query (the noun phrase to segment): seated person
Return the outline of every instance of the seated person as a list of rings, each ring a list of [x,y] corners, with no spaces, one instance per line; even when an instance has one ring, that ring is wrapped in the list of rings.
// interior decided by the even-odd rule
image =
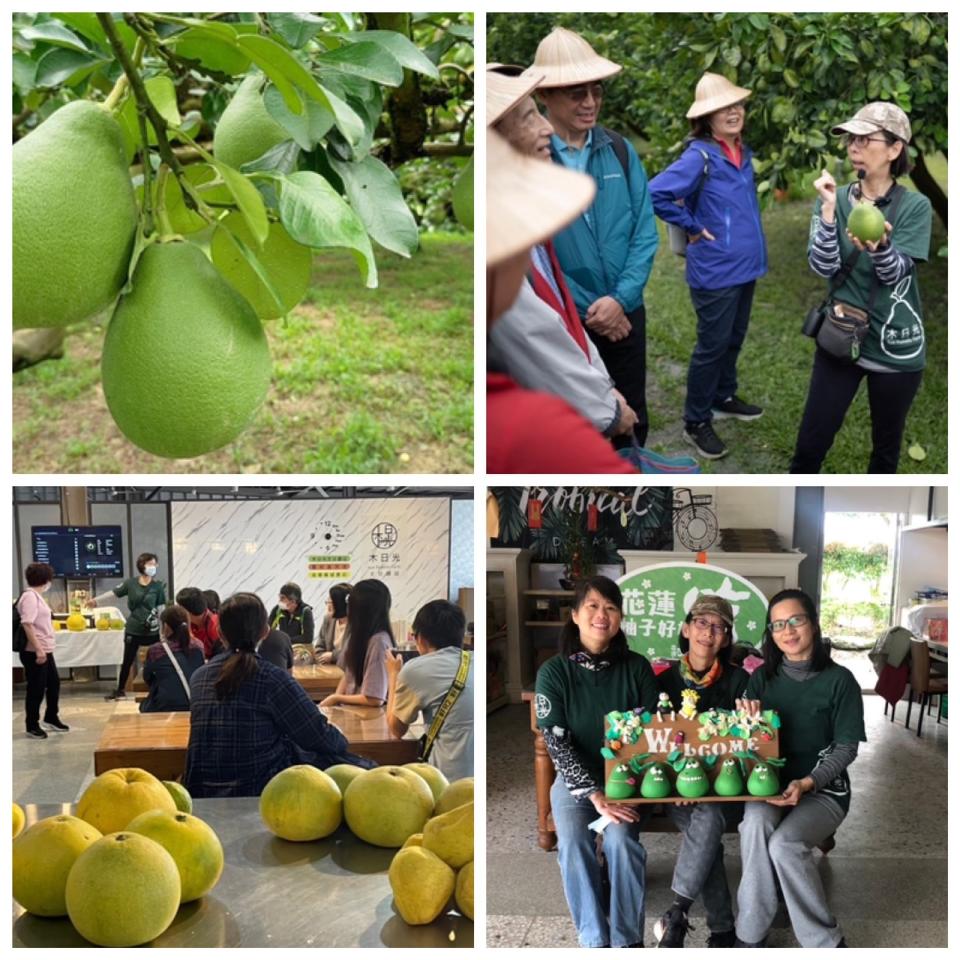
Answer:
[[[369,579],[358,582],[350,594],[347,622],[347,641],[339,660],[344,672],[336,691],[321,702],[320,706],[327,707],[337,705],[381,706],[386,702],[388,686],[386,668],[386,655],[395,644],[390,623],[391,594],[386,585],[379,580]]]
[[[190,633],[201,645],[207,660],[225,649],[219,633],[218,615],[209,609],[206,597],[202,591],[194,587],[186,587],[177,592],[176,603],[188,612],[190,624]]]
[[[341,762],[369,768],[373,762],[350,753],[344,735],[323,716],[297,681],[287,673],[262,658],[254,651],[270,630],[265,608],[256,594],[238,593],[226,600],[220,610],[220,630],[229,649],[195,671],[191,684],[191,717],[184,785],[193,797],[259,796],[270,779],[278,772],[294,765],[308,763],[322,769]]]
[[[279,601],[270,612],[269,617],[270,627],[283,631],[290,639],[292,644],[304,644],[312,647],[314,639],[314,623],[313,608],[302,600],[302,591],[298,584],[290,582],[282,586],[279,593]]]
[[[288,672],[292,672],[294,661],[292,645],[289,637],[280,630],[272,629],[257,647],[256,652],[265,660]]]
[[[316,661],[321,664],[334,664],[339,662],[346,632],[347,616],[347,602],[352,585],[348,583],[337,583],[330,588],[326,605],[326,610],[314,649],[321,654]]]
[[[400,739],[422,711],[427,729],[449,692],[459,670],[465,627],[465,615],[458,606],[445,600],[435,600],[423,606],[414,619],[412,630],[420,656],[405,663],[399,655],[386,654],[389,689],[387,705],[387,721],[391,734]],[[465,685],[446,717],[435,739],[428,761],[450,780],[473,776],[474,725],[473,721],[474,681],[472,656]]]
[[[166,642],[167,648],[160,641],[147,648],[143,677],[149,688],[149,695],[140,705],[140,712],[186,711],[190,709],[189,685],[191,676],[204,662],[203,646],[191,636],[188,613],[181,605],[170,605],[160,613],[160,639]]]

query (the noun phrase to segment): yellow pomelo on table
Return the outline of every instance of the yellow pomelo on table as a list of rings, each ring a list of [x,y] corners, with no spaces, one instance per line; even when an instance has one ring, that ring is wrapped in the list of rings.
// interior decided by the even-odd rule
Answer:
[[[101,831],[75,816],[58,815],[38,821],[14,840],[12,852],[13,882],[13,897],[26,911],[40,916],[53,917],[66,915],[65,892],[68,876],[77,858],[90,846],[101,838]]]
[[[188,791],[181,783],[174,781],[161,781],[164,786],[173,799],[178,811],[186,813],[192,813],[192,799]]]
[[[397,910],[404,921],[412,925],[429,924],[443,912],[455,888],[456,877],[453,870],[436,855],[422,847],[408,847],[398,851],[390,865],[388,875]]]
[[[82,795],[77,805],[77,816],[96,827],[103,834],[113,833],[124,829],[130,821],[140,814],[154,809],[176,813],[177,809],[175,802],[161,781],[147,771],[137,768],[118,768],[104,772],[91,782]]]
[[[340,789],[342,795],[345,793],[348,786],[357,776],[366,772],[365,768],[350,764],[338,764],[328,767],[323,771],[335,781]]]
[[[473,154],[454,182],[452,194],[452,204],[455,216],[460,223],[469,230],[474,230],[474,171]]]
[[[423,831],[423,846],[436,854],[454,869],[459,869],[474,858],[474,803],[470,802],[459,806],[448,812],[434,817],[427,821]]]
[[[96,841],[79,856],[70,871],[66,887],[66,906],[71,922],[82,936],[99,946],[124,947],[147,943],[163,933],[171,924],[179,908],[181,887],[180,875],[174,858],[157,842],[139,834],[124,831],[110,834]]]
[[[357,837],[375,846],[399,848],[413,834],[421,832],[434,807],[433,795],[427,783],[417,774],[401,766],[386,765],[366,771],[351,782],[344,796],[344,815],[350,829]]]
[[[265,331],[248,303],[219,274],[197,245],[174,242],[152,245],[145,250],[135,270],[132,291],[121,299],[108,326],[101,363],[103,391],[110,411],[123,434],[140,448],[164,458],[195,457],[220,448],[235,439],[254,417],[266,394],[272,373]]]
[[[472,860],[458,871],[456,879],[455,896],[455,901],[460,912],[470,919],[474,919],[474,861]]]
[[[25,812],[17,803],[13,803],[12,818],[13,816],[13,838],[16,838],[23,828],[25,823]]]
[[[110,619],[110,629],[120,630],[124,628],[124,621],[117,619]]]
[[[180,902],[184,903],[200,898],[209,892],[219,880],[224,866],[224,853],[218,837],[214,830],[200,818],[184,812],[171,813],[166,811],[152,810],[137,816],[125,827],[125,832],[146,836],[160,844],[173,858],[178,868],[181,884]]]
[[[259,808],[261,817],[270,831],[283,839],[294,841],[312,841],[328,836],[338,828],[342,820],[342,796],[336,781],[326,773],[308,764],[291,766],[277,774],[268,782],[260,797]]]
[[[137,208],[126,161],[120,126],[110,113],[91,101],[78,100],[61,107],[36,129],[14,145],[12,152],[13,184],[13,327],[60,327],[92,316],[110,305],[125,282],[137,224]]]
[[[245,78],[223,112],[214,132],[213,153],[216,158],[237,169],[244,164],[257,159],[273,147],[285,140],[291,139],[290,134],[271,116],[263,102],[261,91],[265,79],[261,73],[252,73]]]
[[[474,798],[474,777],[470,777],[457,780],[451,783],[449,787],[445,790],[436,806],[435,815],[446,813],[460,805],[473,802]]]
[[[293,240],[279,222],[271,222],[268,236],[262,247],[258,245],[241,213],[235,211],[218,224],[211,241],[211,259],[222,275],[250,304],[260,319],[271,319],[283,316],[301,301],[309,288],[312,264],[312,250]],[[242,241],[257,259],[268,275],[282,303],[278,304],[230,235]]]
[[[78,613],[71,613],[67,618],[66,622],[67,628],[72,631],[82,631],[87,629],[87,621],[85,615]]]
[[[420,762],[409,763],[404,765],[405,769],[411,770],[416,773],[424,779],[430,787],[434,797],[435,803],[439,803],[440,798],[443,793],[449,786],[449,782],[443,773],[437,768],[428,763]]]
[[[109,617],[103,616],[96,619],[95,624],[97,631],[105,631],[110,629],[111,623]]]
[[[402,846],[401,849],[413,846],[423,846],[423,833],[416,833],[409,836]]]

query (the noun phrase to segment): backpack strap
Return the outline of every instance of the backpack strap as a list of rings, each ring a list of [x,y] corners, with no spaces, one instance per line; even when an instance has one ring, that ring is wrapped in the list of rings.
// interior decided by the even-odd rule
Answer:
[[[701,176],[696,189],[689,199],[687,206],[691,213],[695,211],[699,196],[705,182],[710,173],[709,158],[709,153],[695,141],[692,141],[688,144],[699,153],[703,162],[703,167]]]
[[[465,686],[468,675],[471,657],[469,651],[461,649],[459,666],[453,682],[434,718],[427,732],[421,739],[420,760],[424,761],[428,759],[437,736],[446,718]]]
[[[607,134],[611,141],[614,152],[622,168],[625,179],[628,179],[629,160],[625,138],[617,132],[605,127],[600,128]]]

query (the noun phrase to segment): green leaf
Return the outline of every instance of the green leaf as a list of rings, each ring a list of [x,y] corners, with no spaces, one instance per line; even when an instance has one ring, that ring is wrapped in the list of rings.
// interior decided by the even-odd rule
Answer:
[[[369,238],[357,214],[325,179],[310,171],[301,171],[283,178],[279,210],[282,223],[292,238],[299,243],[314,248],[347,248],[352,252],[368,287],[377,287],[377,269]]]
[[[296,49],[301,48],[318,34],[326,21],[312,13],[272,13],[267,15],[267,21],[272,29],[281,36],[288,45]]]
[[[22,36],[30,41],[51,44],[59,47],[63,47],[82,52],[88,52],[88,47],[79,36],[57,21],[51,20],[23,28],[20,32]]]
[[[264,37],[254,36],[245,36],[238,39],[241,48],[274,84],[281,94],[289,110],[295,114],[303,113],[303,102],[288,74],[289,66],[287,62],[293,57],[278,44]]]
[[[61,85],[73,86],[84,79],[101,65],[110,61],[95,55],[63,47],[53,47],[43,54],[36,66],[35,85],[41,88],[54,88]]]
[[[384,163],[372,156],[368,156],[359,162],[352,163],[330,158],[330,163],[342,181],[351,205],[358,214],[370,236],[383,247],[408,258],[419,246],[419,232],[417,224],[404,199],[395,175]]]
[[[791,68],[786,68],[783,72],[783,78],[785,83],[792,88],[797,88],[799,85],[799,81],[795,72]]]
[[[243,74],[250,68],[251,62],[250,57],[236,46],[235,39],[227,43],[220,37],[208,34],[192,27],[176,38],[174,46],[177,55],[200,63],[203,67],[233,76]]]
[[[770,33],[776,47],[781,53],[786,51],[787,39],[785,32],[779,27],[775,25],[771,25],[770,29]]]
[[[334,124],[335,118],[331,110],[319,102],[312,100],[306,101],[304,111],[299,115],[289,112],[282,96],[272,84],[263,92],[263,102],[268,112],[289,134],[303,150],[310,150],[321,140]]]
[[[25,54],[17,52],[13,54],[12,67],[13,86],[24,94],[34,89],[37,65],[32,59]]]
[[[436,66],[409,38],[398,32],[389,30],[371,30],[346,33],[337,35],[350,42],[372,42],[383,46],[401,66],[429,76],[435,79],[439,77],[439,72]]]
[[[348,103],[338,97],[325,83],[321,88],[328,105],[335,115],[337,126],[349,143],[356,145],[362,142],[366,133],[367,127],[362,118]]]
[[[723,58],[726,63],[733,67],[738,66],[742,58],[742,53],[739,46],[731,46],[725,48],[723,51]]]
[[[403,79],[403,69],[399,63],[383,46],[373,43],[357,42],[328,52],[318,58],[318,66],[322,69],[331,69],[361,77],[390,86],[399,86]]]
[[[214,160],[212,164],[219,173],[258,243],[262,244],[266,239],[269,232],[269,222],[261,195],[255,186],[241,173],[221,161]]]

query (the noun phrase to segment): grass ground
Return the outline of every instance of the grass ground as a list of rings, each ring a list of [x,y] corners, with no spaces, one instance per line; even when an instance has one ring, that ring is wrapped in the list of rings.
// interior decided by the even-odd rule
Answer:
[[[750,327],[738,367],[741,396],[766,408],[764,418],[750,423],[721,421],[716,429],[731,451],[722,461],[701,461],[704,473],[786,473],[805,401],[815,345],[799,331],[806,310],[824,298],[824,283],[807,269],[806,247],[812,201],[777,203],[763,212],[770,271],[757,285]],[[696,322],[684,276],[684,259],[671,254],[661,225],[661,245],[646,289],[648,362],[648,403],[651,425],[648,446],[662,452],[691,452],[681,435],[686,370],[695,340]],[[927,365],[922,384],[908,417],[899,469],[901,473],[947,473],[947,260],[935,254],[948,241],[942,224],[934,217],[930,262],[919,266],[919,281],[924,307],[927,342]],[[865,473],[870,449],[870,420],[864,383],[824,464],[824,473]],[[920,444],[928,454],[922,463],[911,459],[906,451],[911,444]]]
[[[231,446],[194,460],[170,461],[141,452],[121,435],[107,410],[98,380],[104,325],[86,323],[68,331],[63,360],[49,360],[13,376],[13,471],[21,473],[139,473],[164,472],[245,473],[393,473],[469,473],[473,467],[473,236],[431,233],[423,237],[421,250],[410,261],[379,250],[380,287],[374,291],[363,288],[352,256],[335,250],[316,256],[311,291],[285,321],[269,321],[266,327],[274,364],[273,381],[267,400],[251,426]]]

